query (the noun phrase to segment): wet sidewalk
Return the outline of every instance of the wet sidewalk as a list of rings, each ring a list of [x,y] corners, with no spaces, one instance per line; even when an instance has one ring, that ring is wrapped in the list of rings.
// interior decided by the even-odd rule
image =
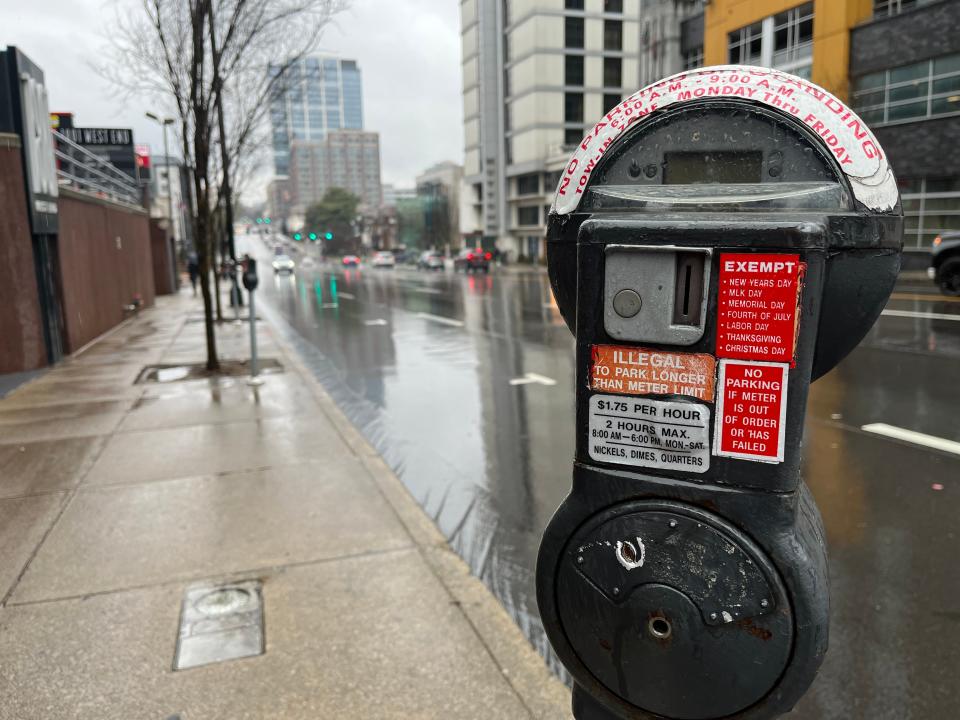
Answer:
[[[257,324],[261,356],[281,364],[260,387],[249,387],[245,377],[182,379],[178,364],[202,362],[205,355],[200,301],[182,294],[165,299],[65,362],[0,401],[0,718],[180,718],[552,718],[569,717],[569,696],[495,599],[469,572],[383,461],[344,418],[292,352],[264,322]],[[209,661],[233,650],[264,653],[174,671],[185,593],[194,590],[185,615],[210,614],[182,634],[179,659]],[[222,359],[245,360],[248,354],[248,325],[225,324],[217,333]],[[263,605],[231,626],[230,596]],[[164,382],[135,382],[147,365],[164,365]]]

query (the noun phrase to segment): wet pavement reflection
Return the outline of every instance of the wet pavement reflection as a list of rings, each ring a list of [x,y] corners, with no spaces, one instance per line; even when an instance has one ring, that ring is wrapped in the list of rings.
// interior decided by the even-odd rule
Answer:
[[[573,340],[557,311],[544,273],[497,272],[473,276],[408,269],[380,270],[317,264],[294,275],[261,276],[262,311],[284,331],[341,409],[383,456],[471,568],[488,585],[558,674],[563,672],[551,653],[536,612],[533,569],[542,528],[569,489],[574,440]],[[955,677],[960,661],[960,579],[956,568],[960,456],[863,431],[862,426],[877,422],[960,442],[957,409],[960,393],[960,303],[938,297],[931,284],[901,281],[885,313],[857,351],[812,387],[805,438],[805,476],[821,507],[829,539],[832,586],[832,646],[819,677],[792,717],[889,719],[954,717],[960,693]],[[253,247],[269,269],[270,253],[259,241]]]

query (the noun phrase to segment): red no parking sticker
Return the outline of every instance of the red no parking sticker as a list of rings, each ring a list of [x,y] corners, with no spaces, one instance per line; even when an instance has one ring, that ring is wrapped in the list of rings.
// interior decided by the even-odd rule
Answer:
[[[720,365],[716,416],[715,455],[758,461],[779,463],[783,461],[784,453],[787,383],[789,367],[786,363],[749,362],[734,360],[721,360]]]

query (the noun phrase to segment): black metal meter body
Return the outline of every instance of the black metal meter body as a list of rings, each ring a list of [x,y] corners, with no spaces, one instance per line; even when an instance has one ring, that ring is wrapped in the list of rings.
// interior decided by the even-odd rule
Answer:
[[[253,291],[257,288],[259,281],[257,270],[257,263],[255,259],[249,255],[245,255],[242,261],[242,280],[244,288],[249,291]]]
[[[827,649],[829,601],[825,543],[819,513],[800,473],[802,431],[809,383],[836,365],[870,329],[890,294],[900,265],[902,218],[897,187],[882,150],[867,126],[839,100],[808,81],[768,69],[724,66],[683,73],[641,90],[610,111],[578,147],[562,176],[548,224],[547,251],[551,284],[562,314],[576,337],[576,449],[572,490],[544,532],[537,568],[538,604],[554,650],[574,677],[574,711],[577,718],[771,718],[788,711],[809,687]]]

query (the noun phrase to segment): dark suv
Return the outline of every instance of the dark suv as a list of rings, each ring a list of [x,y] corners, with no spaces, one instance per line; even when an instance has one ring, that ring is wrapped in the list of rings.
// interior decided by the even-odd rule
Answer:
[[[492,253],[479,248],[461,250],[454,260],[454,271],[464,270],[466,272],[482,270],[484,273],[489,272],[489,265],[492,258]]]
[[[927,273],[936,283],[943,294],[951,296],[960,296],[960,232],[949,232],[935,238],[931,252],[931,263]]]

